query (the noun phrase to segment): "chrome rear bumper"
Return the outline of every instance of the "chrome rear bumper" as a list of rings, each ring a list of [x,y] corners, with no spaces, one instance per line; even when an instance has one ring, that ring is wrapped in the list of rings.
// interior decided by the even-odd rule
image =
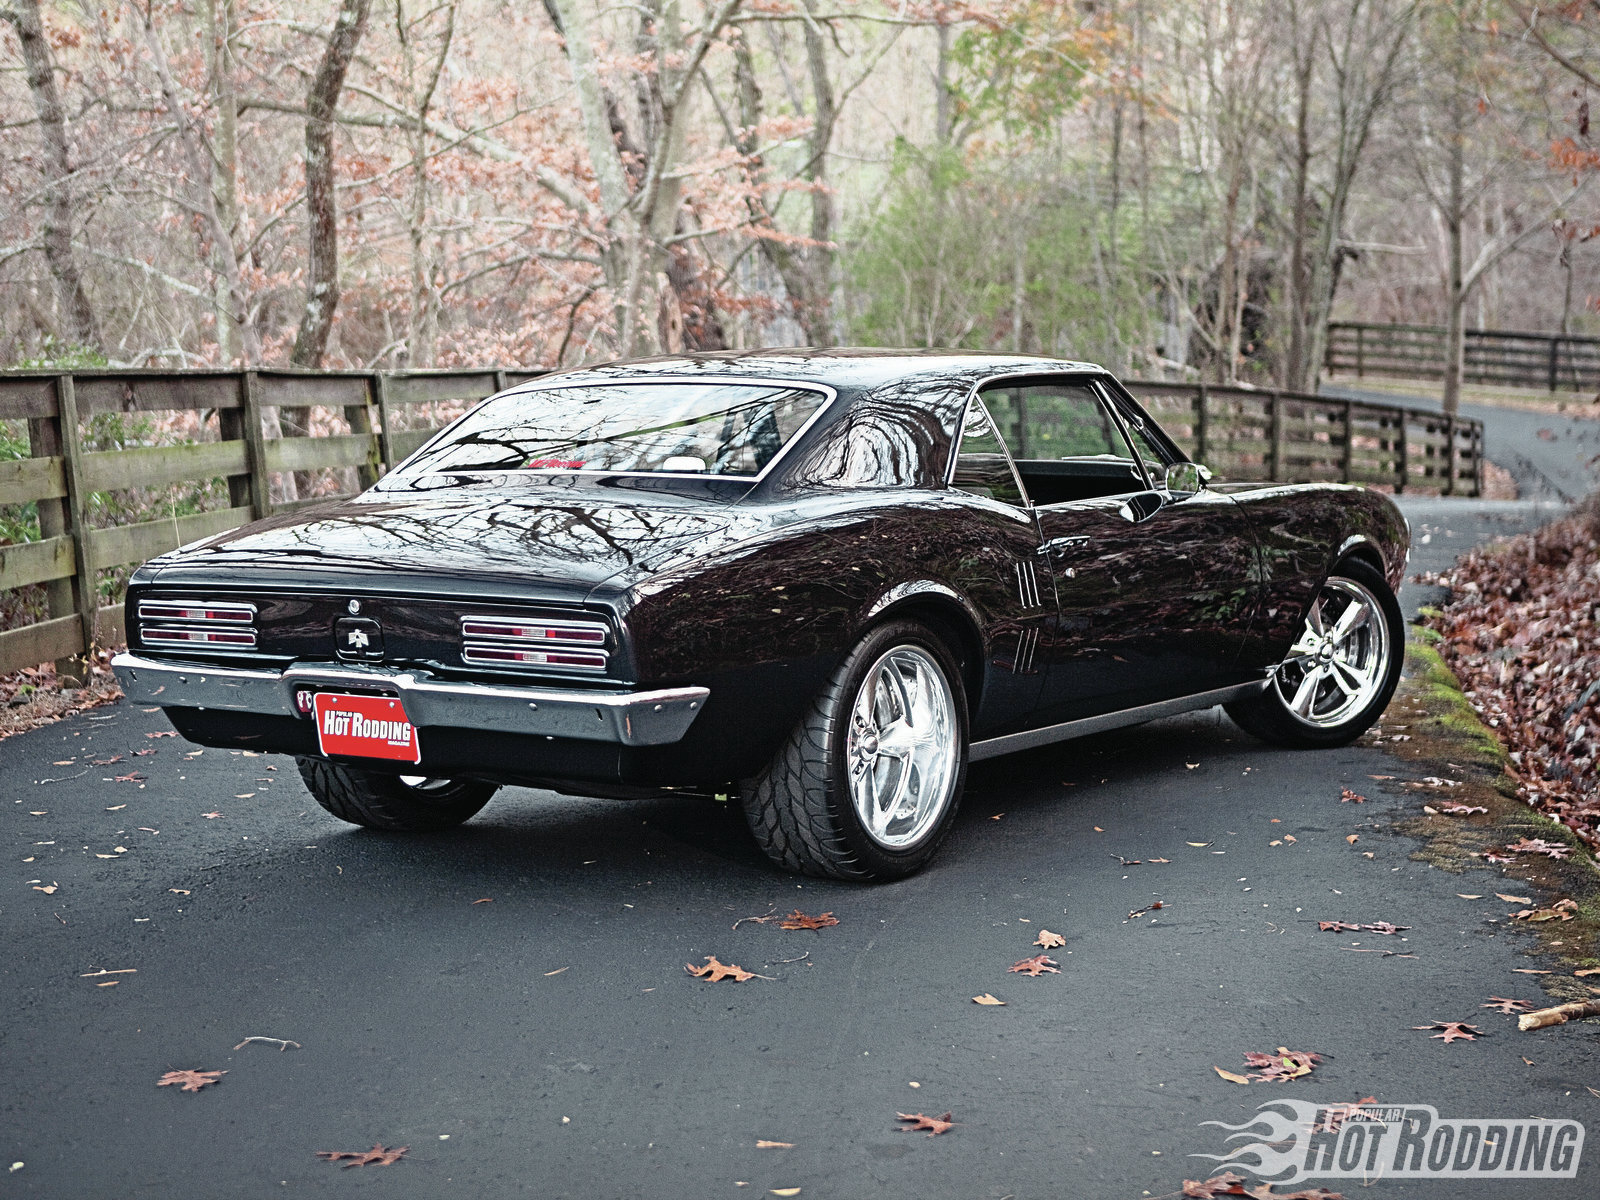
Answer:
[[[645,746],[669,744],[682,739],[710,693],[705,687],[684,687],[640,692],[594,691],[451,682],[393,668],[334,663],[297,664],[282,671],[164,662],[125,652],[114,657],[111,665],[128,700],[161,706],[302,717],[295,700],[297,691],[377,690],[400,697],[409,720],[418,727],[440,726]]]

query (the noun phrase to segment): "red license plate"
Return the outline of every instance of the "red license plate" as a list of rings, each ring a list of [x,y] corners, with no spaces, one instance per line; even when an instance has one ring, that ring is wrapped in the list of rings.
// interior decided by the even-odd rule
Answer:
[[[417,729],[409,720],[400,701],[389,697],[318,693],[314,698],[314,710],[320,748],[323,754],[394,760],[415,763],[420,762],[420,747]]]

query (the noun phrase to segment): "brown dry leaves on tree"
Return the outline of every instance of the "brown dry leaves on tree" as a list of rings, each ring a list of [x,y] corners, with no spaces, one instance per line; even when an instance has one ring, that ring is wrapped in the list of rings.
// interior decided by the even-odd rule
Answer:
[[[1343,1200],[1343,1194],[1320,1188],[1302,1190],[1290,1193],[1278,1193],[1267,1183],[1250,1183],[1243,1177],[1230,1171],[1203,1181],[1187,1180],[1183,1181],[1182,1196],[1189,1200],[1212,1200],[1217,1197],[1236,1196],[1250,1197],[1254,1200]]]
[[[779,922],[779,928],[787,930],[816,930],[840,924],[831,911],[811,916],[796,910]]]
[[[1037,977],[1044,973],[1059,973],[1059,963],[1044,954],[1040,954],[1030,958],[1019,961],[1008,969],[1008,973],[1018,973],[1025,974],[1031,977]]]
[[[344,1168],[371,1165],[387,1166],[398,1162],[410,1148],[405,1146],[388,1149],[376,1143],[370,1151],[360,1152],[335,1152],[323,1151],[317,1152],[316,1156],[331,1162],[345,1160]]]
[[[917,1132],[926,1130],[930,1138],[949,1131],[955,1124],[952,1112],[948,1112],[941,1117],[928,1117],[921,1113],[913,1114],[896,1113],[900,1121],[912,1123],[900,1129],[900,1132]]]
[[[1458,1040],[1475,1040],[1479,1036],[1487,1036],[1486,1032],[1473,1025],[1457,1021],[1435,1021],[1427,1025],[1412,1027],[1416,1030],[1442,1030],[1430,1036],[1448,1043]]]
[[[696,967],[691,964],[685,964],[685,969],[690,975],[713,982],[731,979],[737,982],[743,982],[757,977],[756,973],[748,971],[739,966],[721,963],[714,955],[708,955],[704,966]]]
[[[1595,578],[1600,569],[1600,500],[1591,497],[1574,515],[1532,533],[1472,552],[1433,581],[1452,588],[1452,598],[1429,624],[1443,636],[1438,648],[1462,682],[1466,694],[1507,747],[1521,798],[1575,830],[1591,847],[1600,848],[1600,607],[1595,606]]]
[[[157,1086],[166,1086],[179,1085],[183,1092],[198,1092],[204,1087],[218,1082],[221,1076],[229,1072],[224,1070],[215,1071],[175,1070],[165,1073],[158,1081]]]

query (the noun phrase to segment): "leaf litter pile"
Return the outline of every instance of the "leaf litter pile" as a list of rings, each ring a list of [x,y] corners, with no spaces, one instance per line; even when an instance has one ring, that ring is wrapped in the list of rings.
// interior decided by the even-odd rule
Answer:
[[[1467,554],[1450,569],[1428,580],[1452,588],[1452,598],[1429,624],[1441,635],[1440,652],[1462,682],[1465,694],[1507,747],[1521,799],[1573,829],[1589,845],[1600,850],[1600,602],[1600,497],[1592,496],[1570,517],[1541,529]]]

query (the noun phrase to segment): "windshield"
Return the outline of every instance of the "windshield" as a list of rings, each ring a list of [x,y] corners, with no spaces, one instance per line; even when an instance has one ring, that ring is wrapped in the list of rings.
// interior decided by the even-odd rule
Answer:
[[[569,472],[651,472],[751,477],[760,473],[828,399],[823,393],[787,385],[633,382],[529,391],[492,400],[451,426],[439,440],[406,465],[406,474],[449,473],[524,469]]]

